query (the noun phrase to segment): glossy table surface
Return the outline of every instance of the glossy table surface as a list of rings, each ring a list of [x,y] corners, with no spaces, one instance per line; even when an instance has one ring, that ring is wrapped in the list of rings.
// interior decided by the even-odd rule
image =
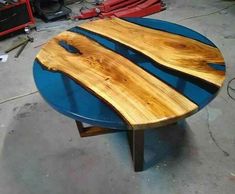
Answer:
[[[69,77],[62,73],[49,71],[40,64],[38,60],[35,60],[33,68],[35,83],[44,99],[55,109],[61,113],[74,119],[83,122],[102,127],[105,127],[117,129],[127,129],[127,124],[126,123],[113,108],[74,81]],[[156,66],[154,61],[145,55],[130,48],[111,39],[106,38],[95,33],[84,30],[80,28],[75,27],[69,30],[69,31],[78,33],[94,40],[109,49],[123,56],[136,64],[147,72],[161,80],[165,83],[173,88],[199,107],[199,110],[208,104],[216,95],[219,91],[220,87],[208,83],[194,78],[194,77],[183,75],[160,66]],[[182,26],[158,20],[139,18],[127,18],[126,20],[130,22],[154,29],[179,35],[193,39],[210,46],[215,47],[213,43],[205,37],[198,33]],[[219,71],[225,71],[225,67],[218,64],[210,64],[211,67]]]

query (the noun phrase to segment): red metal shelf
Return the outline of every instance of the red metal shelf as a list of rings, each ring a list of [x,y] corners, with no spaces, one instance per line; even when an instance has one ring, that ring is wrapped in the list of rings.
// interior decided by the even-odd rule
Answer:
[[[31,7],[29,0],[21,0],[17,3],[10,4],[1,8],[0,7],[0,11],[4,11],[8,9],[11,9],[15,7],[20,6],[23,4],[26,4],[27,10],[27,11],[29,18],[28,22],[20,24],[21,25],[17,25],[9,29],[7,29],[4,31],[0,32],[0,37],[18,30],[23,29],[28,26],[36,24],[35,23],[35,19],[34,19]]]

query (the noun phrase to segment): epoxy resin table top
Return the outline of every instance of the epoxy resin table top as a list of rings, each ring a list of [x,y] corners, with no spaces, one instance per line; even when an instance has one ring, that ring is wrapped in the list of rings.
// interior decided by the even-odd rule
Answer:
[[[185,27],[163,21],[143,18],[128,18],[124,19],[108,18],[88,22],[57,35],[46,44],[37,55],[34,65],[34,74],[35,82],[41,94],[50,105],[60,112],[76,120],[103,127],[138,130],[157,127],[178,121],[191,115],[202,108],[214,98],[222,85],[225,78],[225,65],[222,55],[217,47],[205,37]]]

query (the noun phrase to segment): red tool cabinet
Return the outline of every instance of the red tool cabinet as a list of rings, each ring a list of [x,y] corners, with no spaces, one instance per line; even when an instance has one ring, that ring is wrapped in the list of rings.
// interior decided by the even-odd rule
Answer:
[[[21,0],[17,3],[11,4],[0,8],[0,37],[12,32],[16,31],[35,24],[35,21],[33,16],[32,11],[29,0]]]

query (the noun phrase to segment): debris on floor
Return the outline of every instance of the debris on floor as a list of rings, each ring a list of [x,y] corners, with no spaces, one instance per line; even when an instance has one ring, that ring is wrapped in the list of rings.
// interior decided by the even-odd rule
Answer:
[[[7,62],[8,56],[8,54],[2,53],[0,53],[0,62]]]

